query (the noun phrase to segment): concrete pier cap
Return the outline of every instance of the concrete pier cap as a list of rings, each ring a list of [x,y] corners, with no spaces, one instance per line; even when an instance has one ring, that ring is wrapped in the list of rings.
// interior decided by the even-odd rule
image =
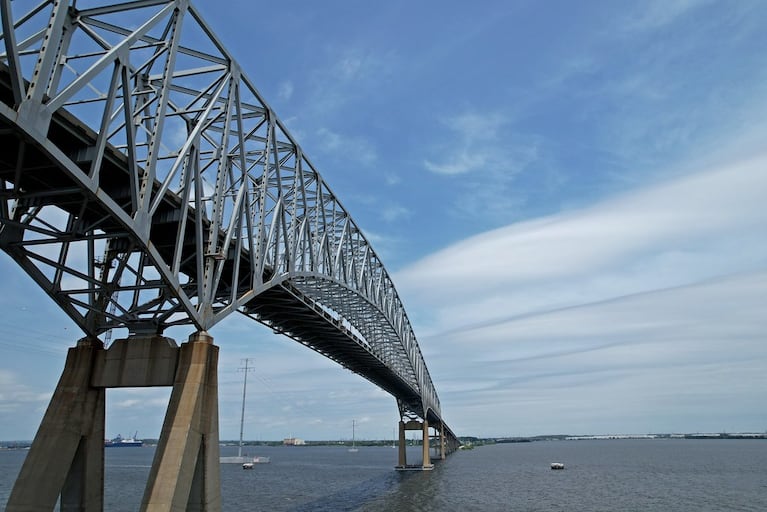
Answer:
[[[213,344],[214,339],[208,332],[204,330],[200,330],[193,333],[188,337],[188,342],[195,343],[202,343]]]

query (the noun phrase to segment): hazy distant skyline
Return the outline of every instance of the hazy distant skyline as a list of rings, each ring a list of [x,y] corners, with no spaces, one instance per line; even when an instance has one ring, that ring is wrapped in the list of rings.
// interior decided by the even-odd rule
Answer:
[[[755,1],[541,2],[390,2],[374,5],[330,1],[315,4],[228,2],[226,10],[201,0],[193,2],[285,124],[373,244],[393,278],[412,323],[449,425],[458,436],[507,436],[767,431],[767,346],[767,174],[767,4]],[[357,375],[239,315],[211,330],[220,350],[220,439],[239,438],[242,358],[252,358],[255,371],[249,375],[245,439],[350,439],[353,419],[358,439],[391,439],[398,417],[394,399]],[[4,253],[0,258],[0,439],[29,439],[34,435],[61,372],[66,351],[82,334]],[[109,390],[106,433],[158,438],[170,389]],[[166,334],[182,343],[192,331],[181,327]]]

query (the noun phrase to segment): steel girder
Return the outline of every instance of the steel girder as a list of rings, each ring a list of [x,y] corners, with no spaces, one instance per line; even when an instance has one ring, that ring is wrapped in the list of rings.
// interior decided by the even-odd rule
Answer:
[[[439,402],[407,315],[388,273],[359,228],[281,122],[188,0],[140,0],[111,4],[102,1],[48,0],[39,2],[0,0],[2,35],[0,82],[0,142],[5,150],[0,157],[0,246],[41,286],[88,335],[97,336],[117,326],[136,332],[161,332],[169,326],[191,324],[206,331],[233,312],[241,312],[320,351],[304,327],[268,311],[262,300],[270,291],[279,290],[317,318],[327,317],[357,352],[331,357],[375,382],[393,378],[401,410],[421,416],[440,415]]]

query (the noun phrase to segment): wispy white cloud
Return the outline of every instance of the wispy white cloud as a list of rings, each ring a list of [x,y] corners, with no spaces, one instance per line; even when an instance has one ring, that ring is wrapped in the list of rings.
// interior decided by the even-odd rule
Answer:
[[[384,178],[386,184],[390,186],[396,185],[400,183],[401,183],[402,180],[400,176],[394,173],[385,173]]]
[[[524,194],[519,194],[514,185],[520,175],[536,167],[536,178],[546,182],[548,171],[541,163],[541,138],[529,133],[516,132],[509,117],[499,112],[486,113],[471,109],[441,122],[446,136],[437,139],[426,154],[432,155],[423,161],[424,168],[429,172],[440,176],[454,184],[451,197],[443,206],[448,215],[453,217],[477,219],[488,225],[495,225],[508,222],[521,208],[525,201]]]
[[[602,432],[684,431],[694,425],[703,430],[720,430],[724,420],[728,429],[758,429],[764,418],[750,413],[760,400],[758,391],[767,383],[767,350],[761,336],[767,326],[761,306],[767,293],[767,273],[763,272],[632,296],[616,300],[532,315],[466,331],[429,337],[427,347],[439,340],[439,352],[426,354],[442,389],[441,398],[452,409],[460,409],[462,418],[473,418],[469,430],[488,429],[481,424],[494,422],[485,411],[512,408],[516,413],[492,433],[514,432],[525,433],[551,432],[554,425],[569,432],[593,432],[597,424]],[[473,375],[473,387],[463,387],[451,359],[460,360],[463,371]],[[724,403],[711,413],[710,403]],[[476,408],[470,416],[466,409]]]
[[[19,362],[18,354],[13,354],[12,358],[4,358],[3,361],[12,361],[17,369],[10,369],[0,368],[0,415],[3,419],[3,424],[0,430],[4,440],[31,440],[35,431],[52,395],[51,383],[44,379],[37,379],[43,382],[43,386],[34,381],[30,381],[24,371],[16,371],[22,366]],[[44,366],[38,364],[31,373],[38,374]],[[1,346],[0,352],[4,352]]]
[[[767,187],[767,156],[684,176],[579,210],[520,223],[472,237],[421,260],[394,276],[410,310],[416,312],[416,329],[446,410],[459,409],[468,430],[500,435],[504,432],[539,433],[555,423],[592,430],[595,423],[614,431],[670,430],[697,423],[702,428],[710,427],[716,418],[705,418],[705,396],[710,393],[722,398],[744,423],[732,428],[755,428],[757,418],[747,419],[747,410],[757,400],[753,391],[766,383],[767,350],[762,339],[767,326],[762,307],[767,299],[767,211],[762,207]],[[498,421],[488,412],[513,407],[520,423],[499,425],[492,432],[486,426]],[[751,392],[740,378],[752,384]],[[470,384],[462,375],[472,375]],[[643,417],[654,417],[651,425]]]
[[[316,147],[324,153],[330,155],[337,159],[347,159],[353,162],[368,165],[374,163],[378,157],[374,144],[367,138],[360,136],[340,134],[322,126],[316,133],[317,141]]]
[[[335,116],[361,101],[366,101],[370,95],[379,92],[380,84],[386,82],[392,73],[397,60],[393,55],[372,49],[363,44],[342,47],[327,46],[323,62],[309,70],[311,87],[308,93],[309,101],[304,108],[314,116]]]
[[[477,112],[470,111],[446,120],[442,122],[453,135],[450,141],[445,143],[436,162],[429,159],[424,160],[424,165],[428,170],[438,174],[455,175],[475,171],[487,170],[491,166],[505,165],[505,149],[498,145],[498,133],[500,128],[508,122],[499,114],[481,114]]]
[[[477,301],[476,308],[488,312],[486,302],[514,294],[515,287],[538,283],[531,296],[492,309],[519,312],[542,306],[541,301],[562,305],[585,299],[595,300],[708,278],[742,268],[751,269],[767,260],[767,242],[762,235],[767,224],[767,212],[761,207],[767,187],[767,160],[761,158],[692,175],[598,204],[589,208],[511,225],[467,239],[414,264],[398,278],[411,293],[428,301],[455,300],[469,293]],[[548,289],[544,299],[537,298]],[[450,312],[447,318],[458,318]],[[739,245],[749,250],[736,250]]]
[[[18,409],[27,407],[31,404],[43,404],[50,399],[51,393],[42,393],[30,388],[22,382],[18,375],[9,370],[0,369],[0,408],[7,413]]]
[[[672,162],[692,162],[694,153],[711,154],[702,149],[746,144],[749,139],[762,140],[767,132],[764,121],[767,108],[762,90],[754,86],[767,76],[760,53],[751,51],[755,20],[763,16],[754,11],[754,4],[740,2],[719,10],[711,0],[647,1],[616,12],[609,23],[585,44],[575,49],[567,63],[559,65],[563,70],[559,80],[553,80],[554,87],[535,99],[537,105],[558,96],[573,97],[572,105],[585,129],[594,132],[581,138],[587,141],[592,135],[595,146],[611,156],[612,167],[593,171],[640,181],[645,177],[657,178],[659,169],[667,169]],[[734,54],[741,55],[738,66],[730,67]]]
[[[637,8],[631,13],[631,17],[626,20],[625,30],[636,31],[643,31],[656,29],[668,26],[704,4],[710,3],[710,0],[656,0],[639,4]]]
[[[294,90],[294,86],[291,80],[287,80],[280,83],[278,90],[278,97],[282,100],[288,101],[292,98]]]
[[[381,210],[381,215],[383,219],[387,222],[394,222],[407,217],[411,215],[411,211],[409,209],[397,204],[392,204],[385,207]]]

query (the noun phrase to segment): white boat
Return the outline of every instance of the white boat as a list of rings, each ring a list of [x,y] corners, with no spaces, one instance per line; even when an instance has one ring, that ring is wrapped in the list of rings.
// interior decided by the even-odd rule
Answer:
[[[253,469],[253,466],[257,464],[269,464],[270,460],[269,457],[253,457],[251,460],[246,457],[241,458],[245,460],[242,464],[242,469]],[[235,457],[230,457],[233,458]]]
[[[348,451],[354,453],[354,452],[358,452],[358,450],[355,445],[355,425],[356,421],[354,420],[353,419],[353,424],[352,447],[348,449]]]
[[[555,462],[550,464],[552,465],[550,466],[552,470],[563,470],[565,466],[564,463],[559,462]]]

